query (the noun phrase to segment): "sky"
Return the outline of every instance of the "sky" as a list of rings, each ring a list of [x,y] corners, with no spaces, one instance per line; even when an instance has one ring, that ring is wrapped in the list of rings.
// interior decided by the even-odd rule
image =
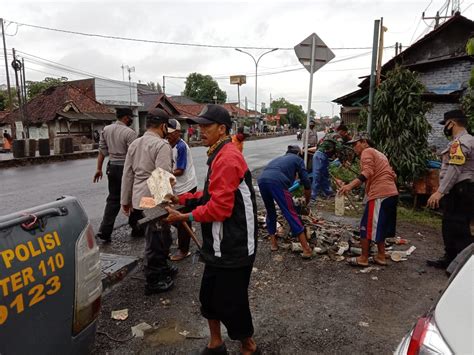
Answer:
[[[224,0],[208,2],[198,1],[79,1],[65,0],[58,2],[13,0],[1,0],[0,15],[6,22],[5,34],[10,63],[12,47],[16,49],[19,58],[25,58],[26,80],[41,80],[45,77],[66,77],[71,80],[97,76],[118,80],[128,80],[128,73],[122,66],[134,67],[135,71],[130,74],[132,81],[145,83],[151,81],[162,83],[165,75],[166,94],[179,95],[184,89],[186,75],[195,72],[213,76],[227,93],[228,102],[237,102],[237,86],[229,84],[229,75],[247,75],[247,83],[239,88],[242,106],[247,96],[249,110],[253,109],[255,102],[255,64],[252,58],[231,48],[162,44],[94,37],[35,28],[28,25],[40,26],[60,30],[155,41],[216,46],[269,48],[268,49],[244,49],[256,57],[273,48],[281,49],[264,55],[258,65],[258,110],[263,101],[268,107],[271,96],[274,100],[282,97],[308,110],[309,74],[299,62],[292,48],[313,33],[317,34],[335,54],[335,58],[314,74],[312,105],[318,116],[338,114],[341,107],[330,102],[357,89],[362,77],[368,75],[370,70],[374,20],[382,18],[385,28],[383,64],[395,55],[394,43],[399,42],[405,48],[433,29],[433,20],[424,20],[421,15],[434,16],[438,10],[444,9],[448,1],[423,0],[401,1],[392,0],[380,1],[318,1],[230,1]],[[474,19],[473,0],[459,0],[462,15]],[[5,66],[3,56],[0,65],[0,84],[6,83]]]

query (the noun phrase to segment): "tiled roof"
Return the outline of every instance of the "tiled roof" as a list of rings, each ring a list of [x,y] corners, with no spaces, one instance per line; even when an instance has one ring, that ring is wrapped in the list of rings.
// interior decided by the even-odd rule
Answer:
[[[114,112],[108,107],[98,102],[84,93],[78,88],[69,84],[52,87],[48,89],[28,102],[26,106],[27,117],[31,123],[40,122],[45,122],[53,120],[63,112],[77,109],[79,113],[96,114],[113,114]],[[8,116],[7,121],[12,122],[20,118],[18,108]]]

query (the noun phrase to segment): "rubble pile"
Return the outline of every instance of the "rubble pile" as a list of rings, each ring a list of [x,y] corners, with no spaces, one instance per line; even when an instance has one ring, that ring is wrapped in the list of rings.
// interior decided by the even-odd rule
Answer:
[[[306,228],[306,234],[308,241],[313,248],[313,255],[326,255],[328,259],[339,262],[344,260],[348,257],[361,255],[362,251],[360,241],[359,231],[347,225],[318,218],[310,214],[300,216]],[[386,253],[386,257],[395,262],[406,261],[409,256],[415,251],[416,246],[409,246],[409,241],[400,237],[385,239]],[[288,230],[286,222],[282,216],[278,213],[277,232],[278,236],[283,239],[283,243],[280,243],[280,248],[300,253],[302,250],[301,244],[292,237]],[[259,211],[258,216],[258,220],[260,227],[260,232],[262,237],[268,236],[265,229],[265,211]],[[371,255],[377,255],[377,246],[373,244],[370,251]]]

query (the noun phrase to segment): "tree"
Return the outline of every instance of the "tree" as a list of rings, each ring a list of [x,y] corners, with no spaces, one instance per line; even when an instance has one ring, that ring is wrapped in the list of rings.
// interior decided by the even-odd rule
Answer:
[[[163,91],[161,86],[157,81],[156,83],[151,81],[144,84],[151,90],[159,93],[163,93]]]
[[[227,96],[226,92],[220,89],[218,84],[212,77],[208,75],[204,75],[197,73],[193,73],[188,75],[185,84],[185,89],[183,93],[184,95],[189,97],[195,101],[199,103],[213,103],[216,101],[212,98],[217,95],[217,103],[225,103]]]
[[[272,113],[277,113],[279,108],[287,108],[287,115],[281,115],[280,124],[285,124],[289,123],[291,127],[297,128],[300,124],[305,126],[306,119],[306,115],[303,110],[301,105],[296,105],[291,103],[284,98],[280,98],[271,102]]]
[[[54,86],[58,86],[62,85],[69,80],[68,79],[67,77],[54,78],[52,77],[45,77],[45,79],[41,81],[27,81],[28,94],[28,98],[29,100],[40,94],[47,89]]]
[[[3,110],[9,110],[10,108],[10,102],[8,92],[7,90],[1,90],[0,93],[0,111]],[[15,87],[12,87],[11,89],[13,109],[18,108],[18,101],[17,92]]]
[[[468,118],[468,129],[470,133],[474,133],[474,67],[471,70],[471,79],[470,77],[468,88],[465,94],[461,100],[462,107],[465,113]],[[469,39],[466,45],[466,51],[468,55],[473,56],[474,54],[474,37]]]
[[[426,162],[431,156],[427,139],[431,126],[424,116],[431,106],[422,100],[421,95],[426,89],[418,79],[417,74],[401,67],[396,67],[395,69],[387,73],[387,77],[379,87],[376,93],[373,110],[373,124],[371,136],[378,149],[386,155],[397,174],[400,183],[408,183],[423,175],[426,170]]]

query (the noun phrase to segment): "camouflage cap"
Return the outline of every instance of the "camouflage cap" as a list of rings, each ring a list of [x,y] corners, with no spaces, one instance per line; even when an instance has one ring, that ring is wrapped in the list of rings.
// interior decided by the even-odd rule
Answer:
[[[352,139],[353,140],[348,141],[347,144],[351,144],[355,143],[360,140],[370,140],[370,135],[366,132],[361,131],[361,132],[356,133]]]

